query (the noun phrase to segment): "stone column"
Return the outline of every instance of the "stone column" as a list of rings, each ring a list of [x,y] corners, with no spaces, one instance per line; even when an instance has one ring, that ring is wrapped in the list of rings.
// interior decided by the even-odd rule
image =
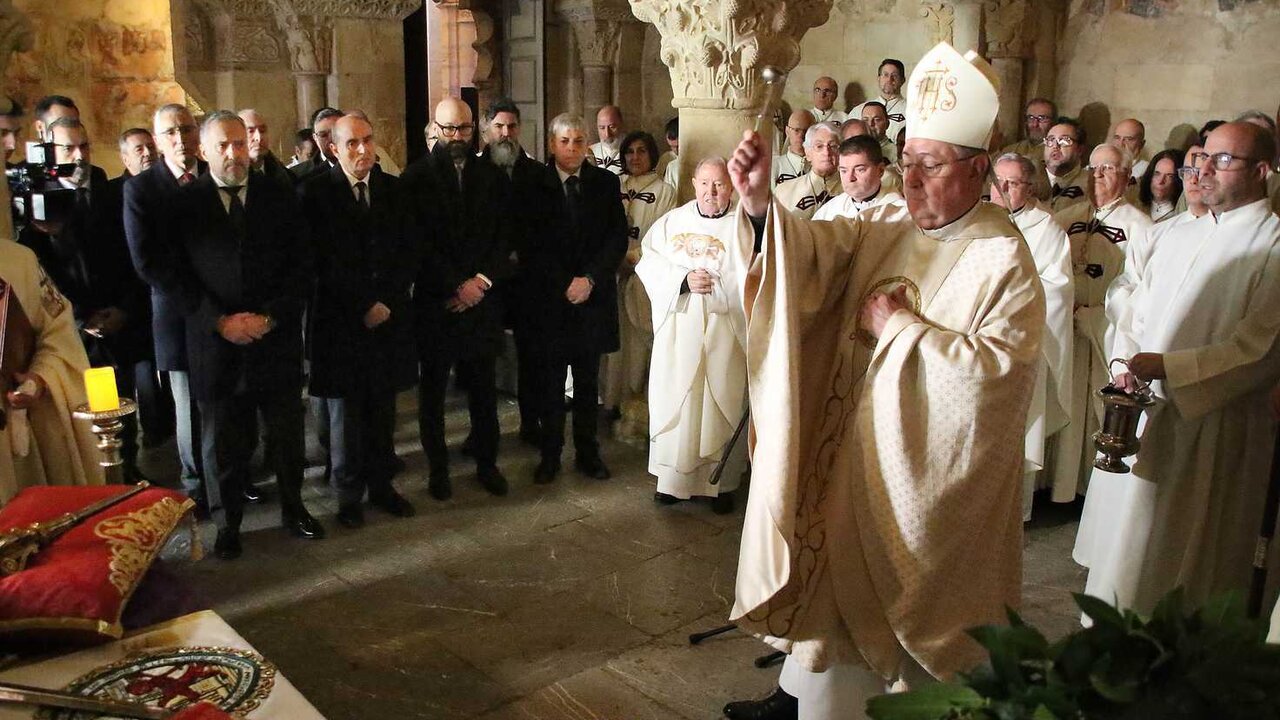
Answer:
[[[309,127],[311,115],[318,109],[327,104],[327,76],[329,69],[329,60],[331,35],[322,27],[309,27],[304,24],[290,0],[269,0],[269,6],[277,24],[284,34],[289,53],[290,68],[294,75],[297,119],[297,127]]]
[[[617,51],[620,23],[612,20],[588,20],[575,22],[572,25],[583,74],[582,93],[582,105],[584,116],[590,127],[594,127],[596,114],[602,106],[614,103],[614,59]]]
[[[684,0],[629,0],[635,17],[655,25],[662,37],[661,59],[668,67],[674,94],[673,105],[680,115],[680,201],[692,199],[691,173],[699,159],[715,155],[728,157],[739,142],[743,130],[752,128],[763,97],[760,69],[768,64],[788,73],[800,61],[800,40],[808,30],[827,21],[833,0],[808,0],[761,3],[744,0],[705,0],[695,3]]]
[[[1000,109],[997,120],[1006,142],[1012,142],[1019,137],[1022,124],[1021,115],[1026,99],[1024,95],[1025,64],[1029,57],[1030,47],[1026,40],[1027,19],[1030,15],[1027,0],[984,0],[982,33],[985,43],[984,54],[990,61],[1000,81]]]

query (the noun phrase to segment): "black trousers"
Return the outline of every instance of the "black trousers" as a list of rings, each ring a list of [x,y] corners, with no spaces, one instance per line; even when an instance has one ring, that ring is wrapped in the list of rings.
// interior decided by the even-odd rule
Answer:
[[[391,483],[392,473],[386,459],[394,455],[395,391],[354,393],[344,398],[327,399],[329,422],[331,477],[338,494],[340,507],[358,505],[363,501],[366,491],[371,499],[383,498],[393,490]]]
[[[175,430],[175,421],[172,395],[166,384],[161,382],[161,376],[156,370],[154,360],[149,359],[133,364],[136,399],[139,407],[138,416],[143,433],[152,440],[162,439],[171,436]]]
[[[435,354],[423,354],[420,365],[419,402],[419,428],[421,442],[433,474],[446,472],[448,467],[448,453],[445,440],[444,409],[450,369],[455,367],[460,387],[464,387],[468,397],[473,456],[479,469],[491,469],[496,466],[500,432],[497,411],[495,355],[483,355],[457,360]]]
[[[539,389],[542,438],[542,455],[544,459],[559,459],[563,448],[566,417],[564,386],[567,371],[571,371],[573,380],[573,440],[578,459],[599,457],[599,446],[597,438],[600,354],[587,352],[567,353],[560,349],[539,347],[539,379],[536,385]]]
[[[513,329],[517,355],[517,396],[522,432],[537,431],[540,424],[541,393],[539,379],[539,361],[536,342],[537,335],[530,329],[518,324]]]
[[[305,510],[300,496],[304,464],[304,413],[298,387],[290,385],[261,392],[239,391],[227,397],[209,401],[198,401],[201,426],[201,447],[205,477],[205,490],[212,517],[219,528],[238,529],[243,516],[244,490],[249,484],[251,459],[257,439],[256,413],[261,412],[267,434],[274,451],[268,461],[273,464],[279,487],[282,514],[286,517]]]

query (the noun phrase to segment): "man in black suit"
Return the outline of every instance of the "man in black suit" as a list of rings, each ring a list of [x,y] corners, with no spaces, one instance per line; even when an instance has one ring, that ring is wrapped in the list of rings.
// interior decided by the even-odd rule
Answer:
[[[557,178],[545,164],[535,161],[523,149],[520,142],[521,117],[519,107],[508,98],[502,98],[489,107],[485,114],[488,143],[482,155],[510,179],[511,184],[507,206],[512,250],[516,261],[512,278],[505,284],[503,296],[509,322],[515,338],[517,358],[517,396],[520,418],[519,438],[526,444],[542,448],[538,367],[536,354],[537,306],[530,298],[528,287],[533,277],[526,263],[527,248],[548,232],[550,217],[549,209],[561,203],[561,188]]]
[[[152,326],[156,365],[159,371],[167,373],[175,407],[177,443],[184,490],[202,507],[205,499],[200,476],[198,430],[198,416],[190,394],[184,317],[180,307],[160,288],[173,286],[171,275],[177,265],[173,257],[178,254],[176,235],[188,221],[179,214],[177,200],[181,188],[190,184],[205,170],[198,158],[199,131],[189,110],[178,103],[159,107],[154,116],[154,138],[163,160],[126,183],[124,195],[124,223],[131,257],[138,274],[151,288]]]
[[[323,173],[338,166],[338,161],[332,149],[332,134],[334,126],[343,116],[342,111],[329,107],[325,107],[316,111],[312,117],[312,136],[317,152],[310,158],[287,169],[298,184],[315,175]]]
[[[349,115],[335,122],[329,151],[336,155],[339,165],[304,181],[300,188],[305,216],[312,222],[318,283],[309,316],[310,395],[326,399],[330,422],[332,476],[339,495],[338,523],[354,529],[364,525],[362,504],[366,491],[372,504],[398,517],[414,515],[413,507],[392,486],[393,471],[385,459],[392,454],[396,393],[411,387],[417,382],[417,356],[414,349],[411,286],[419,266],[411,208],[398,179],[375,170],[376,147],[370,123]]]
[[[111,182],[118,184],[122,195],[124,182],[129,178],[136,176],[148,169],[160,157],[150,130],[140,127],[128,128],[120,134],[118,141],[118,148],[121,161],[125,168],[123,173]]]
[[[446,98],[437,105],[434,118],[445,129],[441,142],[407,169],[401,180],[430,221],[422,226],[429,234],[415,292],[421,371],[419,390],[419,424],[421,441],[430,465],[428,488],[433,497],[443,501],[451,496],[448,452],[445,441],[444,404],[450,369],[454,367],[468,395],[471,425],[470,450],[477,464],[477,479],[492,495],[506,495],[509,486],[496,464],[499,440],[495,368],[504,341],[503,306],[494,287],[508,278],[508,252],[507,179],[493,165],[476,157],[470,149],[474,131],[470,107],[456,98]]]
[[[550,483],[558,474],[564,439],[565,414],[562,389],[567,367],[573,375],[573,434],[578,472],[603,480],[611,475],[600,456],[597,436],[599,363],[602,354],[619,349],[615,272],[627,249],[627,220],[619,202],[620,186],[617,176],[584,162],[587,150],[584,122],[577,116],[562,113],[551,121],[549,137],[553,181],[561,187],[551,202],[553,217],[549,231],[526,247],[522,265],[528,270],[530,303],[536,307],[534,334],[544,395],[541,407],[543,439],[542,459],[533,476],[536,483]]]
[[[134,396],[136,365],[149,359],[148,290],[134,272],[129,259],[119,209],[121,204],[102,169],[91,164],[91,148],[86,129],[76,118],[62,116],[44,130],[53,143],[56,163],[76,165],[72,177],[58,179],[63,187],[75,193],[75,203],[68,218],[55,222],[34,221],[21,230],[18,241],[35,252],[43,267],[72,304],[76,325],[93,366],[115,366],[119,390],[125,396]],[[143,479],[137,467],[137,422],[132,416],[125,421],[122,452],[128,479]]]
[[[286,187],[293,188],[293,178],[284,165],[271,150],[270,131],[265,118],[253,108],[247,108],[239,111],[238,115],[245,124],[248,135],[248,149],[251,162],[251,170],[262,174],[266,177]]]
[[[43,142],[49,142],[48,130],[53,121],[63,117],[69,117],[80,120],[80,111],[72,98],[60,95],[48,95],[38,99],[33,108],[33,127],[34,137]]]
[[[186,334],[192,391],[199,408],[208,505],[219,530],[215,550],[220,558],[233,559],[242,554],[239,533],[251,457],[256,440],[256,412],[261,409],[279,483],[283,525],[295,537],[323,538],[324,528],[307,512],[300,495],[304,462],[304,426],[302,404],[302,312],[312,284],[310,246],[293,189],[251,171],[245,123],[231,111],[219,110],[206,117],[201,132],[201,149],[210,169],[184,189],[181,200],[184,223],[177,271],[165,276],[178,282],[161,290],[179,298],[186,318]]]

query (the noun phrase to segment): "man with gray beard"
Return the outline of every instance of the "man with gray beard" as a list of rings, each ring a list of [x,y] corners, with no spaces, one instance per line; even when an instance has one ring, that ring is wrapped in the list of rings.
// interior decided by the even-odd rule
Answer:
[[[536,365],[533,358],[531,316],[537,312],[536,304],[528,302],[525,249],[538,238],[545,224],[546,206],[537,200],[552,180],[547,167],[525,153],[520,143],[521,115],[519,107],[509,98],[501,98],[489,107],[485,115],[485,128],[488,144],[481,156],[499,168],[510,180],[509,212],[511,248],[516,259],[515,272],[506,289],[508,319],[514,333],[517,353],[517,396],[521,422],[519,436],[523,443],[538,448],[541,436],[536,390]]]
[[[507,204],[509,184],[503,173],[471,152],[475,128],[470,107],[456,98],[444,98],[433,113],[442,135],[428,156],[417,161],[401,177],[425,220],[421,225],[429,235],[414,292],[417,313],[420,356],[419,423],[421,441],[429,463],[429,491],[436,500],[447,500],[452,492],[444,427],[444,404],[450,371],[454,369],[469,398],[471,433],[468,449],[476,462],[478,482],[492,495],[506,495],[509,484],[496,466],[499,431],[497,412],[495,365],[504,343],[504,315],[497,287],[509,279],[509,215],[498,210]]]

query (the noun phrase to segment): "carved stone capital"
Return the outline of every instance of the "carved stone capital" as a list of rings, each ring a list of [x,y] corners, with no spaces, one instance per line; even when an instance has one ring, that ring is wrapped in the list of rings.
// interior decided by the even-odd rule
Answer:
[[[290,69],[296,73],[327,73],[330,69],[330,49],[332,41],[332,29],[327,23],[316,17],[303,18],[296,10],[296,0],[267,0],[276,24],[283,35],[289,58]]]
[[[423,5],[423,0],[288,0],[297,14],[304,16],[380,19],[401,21]],[[224,9],[237,17],[250,16],[269,16],[273,14],[273,5],[275,0],[216,0]]]
[[[1028,57],[1030,49],[1026,39],[1031,35],[1025,29],[1029,9],[1027,0],[983,0],[983,30],[985,38],[986,54],[988,58],[1012,57]]]
[[[574,22],[571,26],[577,43],[582,66],[612,66],[617,50],[621,23],[607,20],[587,20]]]
[[[920,14],[926,21],[930,34],[930,46],[941,42],[953,43],[953,39],[955,23],[955,3],[949,0],[923,0],[921,3]]]
[[[675,97],[672,104],[676,107],[747,109],[758,104],[762,85],[759,80],[759,69],[767,64],[789,72],[800,60],[799,41],[808,30],[827,21],[834,0],[630,0],[631,9],[636,17],[655,26],[662,37],[661,58],[669,69]]]

